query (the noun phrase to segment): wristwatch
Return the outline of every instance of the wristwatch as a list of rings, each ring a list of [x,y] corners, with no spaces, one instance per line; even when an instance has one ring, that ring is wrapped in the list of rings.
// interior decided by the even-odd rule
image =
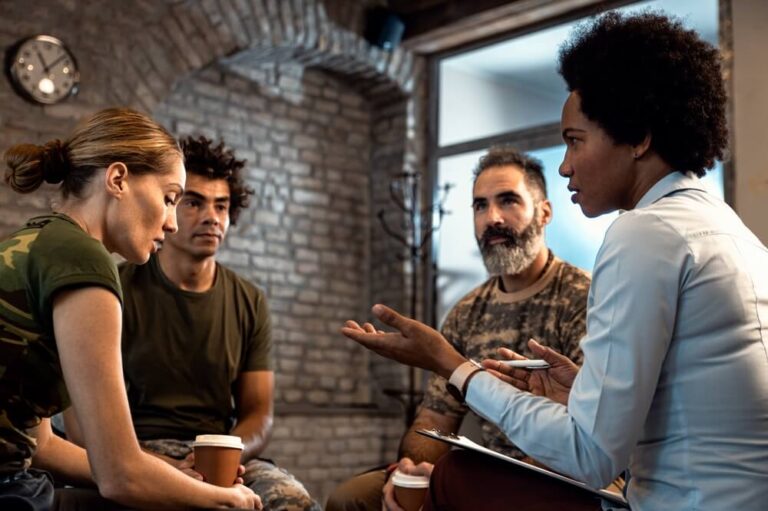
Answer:
[[[477,362],[471,361],[467,361],[457,367],[450,376],[446,386],[447,391],[460,403],[464,403],[467,387],[470,380],[479,372],[484,370]]]

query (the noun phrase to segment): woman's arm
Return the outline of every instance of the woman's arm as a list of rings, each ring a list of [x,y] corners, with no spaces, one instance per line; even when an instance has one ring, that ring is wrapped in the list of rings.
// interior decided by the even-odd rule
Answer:
[[[49,419],[43,419],[35,434],[37,441],[37,448],[32,462],[35,467],[45,470],[55,471],[63,483],[85,486],[93,485],[90,469],[85,450],[78,446],[61,438],[53,433]]]
[[[132,426],[123,378],[120,349],[121,313],[118,298],[106,288],[87,287],[59,292],[54,298],[53,319],[56,339],[64,375],[76,415],[79,419],[93,477],[103,496],[132,507],[150,507],[157,509],[188,507],[260,507],[259,499],[248,489],[240,485],[230,488],[220,488],[197,481],[189,477],[160,460],[141,451]],[[55,456],[46,460],[51,470],[59,471],[66,468],[66,460]]]
[[[477,375],[468,385],[467,402],[472,409],[501,428],[507,437],[531,457],[553,469],[598,488],[607,486],[627,466],[645,426],[647,416],[657,392],[657,384],[675,327],[680,281],[687,255],[687,245],[680,242],[680,235],[652,214],[632,211],[622,215],[611,225],[597,258],[591,291],[593,300],[588,315],[588,334],[581,343],[585,361],[573,383],[566,406],[518,390],[489,375]]]

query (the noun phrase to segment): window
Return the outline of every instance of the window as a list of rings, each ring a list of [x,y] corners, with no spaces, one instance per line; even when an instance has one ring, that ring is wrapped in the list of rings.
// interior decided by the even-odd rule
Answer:
[[[561,108],[568,94],[564,82],[557,72],[558,49],[580,19],[516,37],[474,50],[438,58],[436,65],[438,77],[437,130],[436,145],[433,149],[436,186],[453,185],[444,206],[448,212],[433,243],[433,260],[437,268],[435,313],[438,325],[458,299],[485,280],[487,276],[474,236],[471,206],[472,171],[480,156],[492,145],[502,143],[512,145],[543,161],[550,200],[553,204],[554,218],[546,230],[547,245],[562,259],[590,271],[606,230],[617,214],[587,219],[577,206],[571,203],[565,180],[557,173],[566,147],[561,143],[559,124]],[[649,9],[659,9],[681,18],[686,25],[698,31],[704,39],[718,45],[718,0],[654,0],[630,4],[620,9],[626,13]],[[723,170],[720,164],[704,178],[716,194],[723,196]]]

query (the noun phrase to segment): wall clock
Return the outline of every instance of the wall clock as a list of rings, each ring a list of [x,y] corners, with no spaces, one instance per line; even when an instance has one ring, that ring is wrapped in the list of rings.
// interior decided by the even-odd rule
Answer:
[[[76,93],[79,85],[79,73],[76,61],[71,51],[57,38],[47,35],[37,35],[21,40],[9,49],[6,60],[6,70],[16,91],[27,100],[42,104],[55,104]]]

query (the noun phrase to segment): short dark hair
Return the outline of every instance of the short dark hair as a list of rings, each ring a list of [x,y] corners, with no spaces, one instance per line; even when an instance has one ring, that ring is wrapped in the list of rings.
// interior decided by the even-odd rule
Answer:
[[[474,170],[474,182],[486,170],[493,167],[497,167],[513,165],[522,169],[526,179],[527,184],[537,189],[541,192],[543,198],[547,198],[547,193],[546,182],[543,171],[543,166],[540,160],[529,156],[510,146],[501,145],[491,147],[486,154],[482,156]]]
[[[651,148],[667,163],[680,172],[691,171],[702,177],[714,164],[716,159],[722,159],[727,142],[727,127],[725,113],[726,94],[721,73],[719,51],[701,39],[695,31],[686,29],[679,20],[654,12],[648,11],[637,15],[625,16],[616,12],[609,12],[590,23],[580,26],[572,39],[561,47],[559,72],[565,80],[569,91],[579,93],[583,115],[601,126],[616,143],[635,145],[641,142],[647,135],[651,135]]]
[[[254,190],[243,181],[242,171],[245,166],[246,161],[236,159],[234,153],[231,149],[226,149],[223,140],[214,146],[211,140],[203,136],[196,138],[189,136],[180,141],[185,160],[185,165],[187,172],[202,176],[212,180],[225,179],[229,185],[230,193],[230,200],[229,215],[231,224],[235,225],[242,209],[249,207],[249,196],[254,194]]]

